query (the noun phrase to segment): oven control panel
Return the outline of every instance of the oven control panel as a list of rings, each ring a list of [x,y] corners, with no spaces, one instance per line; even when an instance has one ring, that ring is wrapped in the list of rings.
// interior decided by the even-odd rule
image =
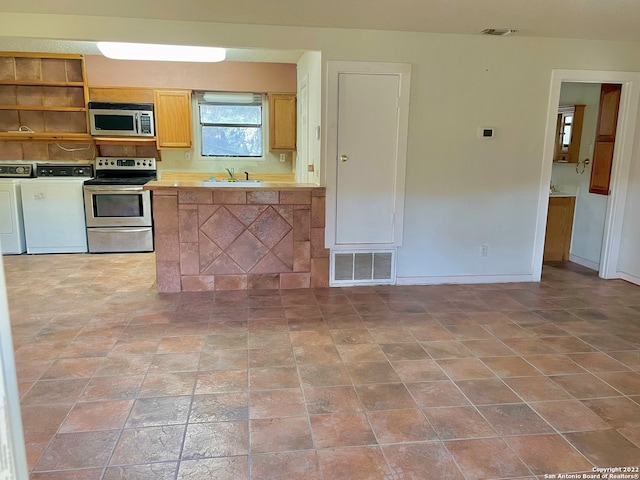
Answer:
[[[152,157],[150,158],[131,158],[109,157],[97,157],[95,161],[96,170],[143,170],[147,171],[156,170],[156,159]]]

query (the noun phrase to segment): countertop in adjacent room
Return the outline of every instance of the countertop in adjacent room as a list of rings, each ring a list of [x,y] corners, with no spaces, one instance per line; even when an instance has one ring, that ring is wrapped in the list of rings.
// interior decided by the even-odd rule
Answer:
[[[182,189],[214,189],[237,190],[278,190],[280,191],[324,188],[315,184],[288,182],[273,182],[265,181],[260,185],[247,185],[242,187],[221,185],[217,186],[209,185],[205,185],[203,180],[167,180],[163,179],[149,182],[143,187],[148,190],[156,190],[177,188]]]
[[[178,188],[185,189],[207,189],[256,190],[298,190],[324,188],[316,184],[308,183],[295,183],[294,174],[255,173],[250,176],[251,179],[263,180],[261,185],[232,186],[224,185],[205,185],[204,182],[211,178],[225,178],[226,174],[221,173],[201,172],[162,172],[160,179],[148,182],[145,186],[145,189],[152,190],[157,190]]]

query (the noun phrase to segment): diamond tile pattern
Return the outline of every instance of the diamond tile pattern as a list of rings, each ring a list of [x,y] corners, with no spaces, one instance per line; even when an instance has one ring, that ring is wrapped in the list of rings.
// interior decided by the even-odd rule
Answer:
[[[157,283],[159,292],[240,290],[270,288],[280,289],[317,288],[329,287],[329,253],[324,247],[324,227],[316,220],[324,215],[325,188],[315,187],[310,189],[272,190],[259,191],[218,189],[204,192],[178,189],[162,191],[154,205],[155,230],[159,240],[156,258]]]
[[[293,218],[291,207],[282,207],[277,209],[272,206],[258,205],[231,205],[213,209],[210,218],[203,219],[206,209],[199,210],[200,220],[200,240],[201,244],[200,255],[201,260],[200,271],[207,274],[276,273],[291,272],[293,268]]]
[[[248,228],[251,232],[265,244],[268,248],[272,248],[292,229],[292,225],[290,224],[270,206],[266,211],[261,214]]]
[[[247,230],[240,234],[236,240],[227,248],[226,252],[230,258],[236,262],[245,272],[250,272],[255,265],[269,252],[269,249],[255,236]]]
[[[222,250],[226,249],[245,229],[243,223],[239,220],[227,209],[223,207],[215,211],[201,226],[199,230],[203,233]]]

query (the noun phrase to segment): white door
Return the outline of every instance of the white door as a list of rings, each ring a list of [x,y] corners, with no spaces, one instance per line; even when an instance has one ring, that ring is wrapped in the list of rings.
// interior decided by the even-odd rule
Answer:
[[[397,214],[399,151],[399,103],[401,79],[400,74],[356,73],[340,73],[338,77],[338,115],[336,185],[336,245],[373,244],[394,245],[398,239],[393,217]]]

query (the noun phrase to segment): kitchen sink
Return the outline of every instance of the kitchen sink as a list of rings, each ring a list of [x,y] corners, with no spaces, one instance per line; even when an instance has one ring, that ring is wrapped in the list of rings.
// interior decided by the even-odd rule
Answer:
[[[243,180],[239,179],[235,180],[225,179],[211,179],[202,181],[204,186],[225,187],[235,187],[244,188],[260,186],[263,184],[262,180]]]

